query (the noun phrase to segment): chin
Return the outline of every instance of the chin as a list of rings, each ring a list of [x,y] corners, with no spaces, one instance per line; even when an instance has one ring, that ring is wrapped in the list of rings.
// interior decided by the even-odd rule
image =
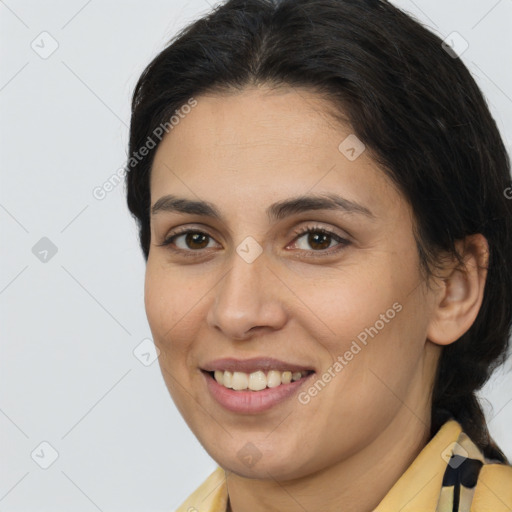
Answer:
[[[224,456],[218,457],[217,454],[211,454],[212,458],[225,470],[233,473],[241,477],[252,479],[287,481],[307,476],[311,471],[311,469],[306,461],[302,460],[297,460],[296,454],[291,454],[287,457],[280,451],[272,450],[269,454],[258,453],[253,445],[248,442],[243,449],[236,451],[233,458]]]

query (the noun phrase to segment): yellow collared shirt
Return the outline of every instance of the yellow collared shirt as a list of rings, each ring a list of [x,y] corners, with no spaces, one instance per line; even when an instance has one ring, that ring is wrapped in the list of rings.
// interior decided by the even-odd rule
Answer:
[[[496,463],[485,458],[481,452],[471,440],[462,430],[461,426],[456,420],[449,420],[437,432],[373,511],[378,512],[512,512],[512,466]],[[227,512],[228,497],[225,472],[220,466],[198,487],[175,512]]]

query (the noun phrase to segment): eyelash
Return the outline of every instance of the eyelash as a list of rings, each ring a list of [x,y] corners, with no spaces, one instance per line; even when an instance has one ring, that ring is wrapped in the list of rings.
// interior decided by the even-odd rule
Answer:
[[[328,249],[313,251],[305,251],[308,255],[308,257],[325,257],[342,251],[346,246],[350,245],[350,241],[341,237],[332,231],[318,226],[307,226],[293,232],[295,236],[294,241],[304,235],[310,233],[320,233],[332,237],[342,247],[332,251]],[[204,250],[185,250],[172,248],[171,245],[177,237],[191,233],[207,235],[205,236],[212,238],[209,234],[197,229],[184,228],[176,231],[166,238],[161,244],[156,244],[161,247],[166,245],[172,252],[181,254],[186,256],[197,257]]]

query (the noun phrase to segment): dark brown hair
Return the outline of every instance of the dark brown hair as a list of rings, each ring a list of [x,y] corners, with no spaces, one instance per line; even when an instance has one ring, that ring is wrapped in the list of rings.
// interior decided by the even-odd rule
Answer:
[[[512,203],[503,193],[510,185],[510,166],[505,147],[481,91],[460,59],[443,48],[441,39],[401,10],[382,0],[228,0],[178,33],[143,71],[133,95],[129,150],[132,156],[188,100],[207,92],[241,90],[248,85],[261,84],[307,87],[329,99],[340,120],[347,119],[357,136],[411,204],[415,217],[417,245],[422,268],[428,277],[434,271],[437,255],[444,251],[457,255],[454,242],[474,233],[482,233],[488,241],[490,250],[487,280],[481,309],[473,325],[459,340],[443,348],[432,393],[431,436],[449,418],[454,417],[489,458],[507,462],[505,456],[490,437],[483,412],[476,393],[506,357],[512,320]],[[138,222],[141,247],[147,260],[150,243],[150,201],[149,174],[158,143],[143,159],[132,160],[126,175],[128,207]]]

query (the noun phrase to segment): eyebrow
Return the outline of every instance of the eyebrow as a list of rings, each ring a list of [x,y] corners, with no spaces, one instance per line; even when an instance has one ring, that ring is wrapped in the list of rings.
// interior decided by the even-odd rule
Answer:
[[[375,215],[366,207],[360,204],[335,194],[323,194],[321,195],[299,196],[274,203],[266,209],[266,214],[270,222],[274,222],[296,214],[316,210],[340,210],[346,213],[363,215],[375,220]],[[222,221],[222,215],[215,205],[209,202],[192,200],[171,195],[166,195],[157,200],[151,209],[151,215],[155,215],[162,212],[171,212],[203,216]]]

